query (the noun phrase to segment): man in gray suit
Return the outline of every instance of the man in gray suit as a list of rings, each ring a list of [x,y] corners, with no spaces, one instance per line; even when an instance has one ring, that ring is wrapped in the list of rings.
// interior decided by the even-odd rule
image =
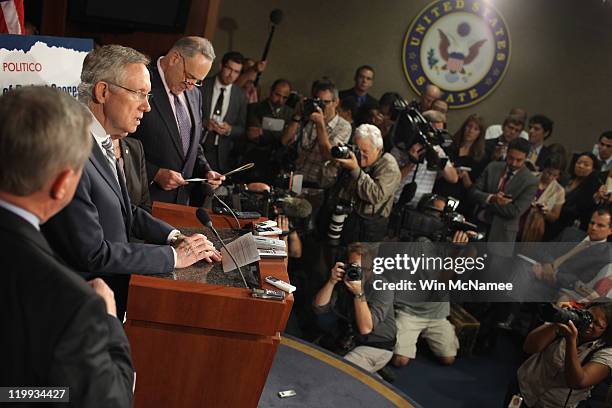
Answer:
[[[141,141],[144,148],[148,179],[152,181],[149,187],[152,201],[159,201],[187,205],[193,184],[184,180],[194,177],[208,178],[207,188],[199,189],[200,193],[207,193],[220,185],[223,178],[220,174],[214,171],[205,158],[200,143],[202,132],[202,95],[196,87],[202,86],[202,80],[208,74],[215,56],[212,44],[206,39],[201,37],[185,37],[178,40],[166,54],[158,59],[154,67],[150,68],[151,80],[151,112],[143,117],[139,126],[132,136]]]
[[[508,150],[505,162],[491,162],[484,171],[470,191],[470,198],[482,208],[478,213],[478,220],[488,227],[487,241],[491,243],[505,243],[500,245],[489,245],[489,249],[494,253],[501,256],[511,256],[519,227],[519,220],[521,216],[529,207],[537,189],[537,178],[523,165],[530,150],[530,143],[523,139],[514,139],[508,146]]]
[[[117,165],[110,135],[125,135],[136,130],[144,114],[150,110],[149,102],[151,85],[147,68],[148,58],[133,49],[111,44],[92,51],[84,59],[79,88],[79,100],[88,106],[92,116],[91,136],[94,142],[89,158],[86,162],[72,202],[44,225],[43,232],[51,245],[74,269],[86,272],[87,277],[101,276],[115,293],[119,319],[126,307],[128,286],[130,274],[159,274],[170,273],[176,268],[187,267],[202,259],[212,262],[220,260],[220,256],[211,243],[201,234],[185,237],[166,223],[154,218],[144,210],[131,204],[128,194],[122,169]],[[145,244],[130,242],[130,232],[135,237],[149,243]]]
[[[247,101],[244,91],[234,83],[239,77],[242,67],[244,58],[239,52],[228,52],[223,57],[218,74],[205,80],[202,89],[204,128],[205,127],[202,141],[205,156],[211,166],[223,173],[230,171],[236,163],[232,156],[236,143],[244,142],[247,108]]]

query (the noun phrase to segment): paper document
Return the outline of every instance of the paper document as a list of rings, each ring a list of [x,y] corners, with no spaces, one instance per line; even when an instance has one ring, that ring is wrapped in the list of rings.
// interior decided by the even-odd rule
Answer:
[[[263,130],[274,131],[281,131],[284,129],[285,121],[282,119],[275,118],[269,117],[263,117],[262,124],[262,128]]]
[[[522,254],[517,254],[517,258],[518,257],[524,260],[533,265],[538,264],[539,262],[528,257]]]
[[[241,267],[260,260],[260,258],[256,244],[251,233],[243,235],[231,242],[226,244],[227,247],[234,257],[239,267]],[[225,248],[221,248],[223,272],[228,272],[237,269],[231,257],[227,252]]]

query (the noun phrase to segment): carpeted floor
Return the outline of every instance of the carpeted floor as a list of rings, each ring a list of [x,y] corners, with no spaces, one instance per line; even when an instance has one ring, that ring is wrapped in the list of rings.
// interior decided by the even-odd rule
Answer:
[[[349,408],[421,407],[400,391],[381,380],[377,379],[349,363],[311,344],[284,335],[278,350],[259,403],[259,408],[289,407],[318,407]],[[279,398],[278,391],[294,390],[296,395],[289,398]]]

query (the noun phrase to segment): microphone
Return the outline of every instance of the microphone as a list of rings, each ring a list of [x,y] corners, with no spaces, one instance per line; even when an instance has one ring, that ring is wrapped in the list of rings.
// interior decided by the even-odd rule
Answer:
[[[213,226],[212,221],[208,213],[202,208],[198,208],[196,211],[196,216],[201,223],[212,231],[220,242],[222,246],[230,256],[232,260],[237,268],[240,275],[246,288],[250,288],[246,281],[243,273],[238,265],[238,263],[221,238],[216,230]]]
[[[215,198],[228,210],[235,220],[237,224],[237,229],[240,230],[241,228],[240,222],[239,221],[234,211],[221,199],[214,193],[213,192],[213,197]]]
[[[283,13],[282,10],[278,9],[275,9],[271,11],[270,15],[269,19],[270,18],[271,23],[277,25],[281,23],[283,17]]]
[[[286,216],[292,218],[307,218],[312,212],[312,207],[311,203],[307,200],[302,198],[292,197],[287,197],[279,200],[282,204],[283,211]]]

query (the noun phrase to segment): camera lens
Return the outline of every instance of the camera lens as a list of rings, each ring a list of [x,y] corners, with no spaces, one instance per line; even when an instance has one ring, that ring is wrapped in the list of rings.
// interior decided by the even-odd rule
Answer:
[[[337,158],[344,159],[349,158],[349,150],[348,146],[333,146],[331,149],[331,153],[332,157]]]

